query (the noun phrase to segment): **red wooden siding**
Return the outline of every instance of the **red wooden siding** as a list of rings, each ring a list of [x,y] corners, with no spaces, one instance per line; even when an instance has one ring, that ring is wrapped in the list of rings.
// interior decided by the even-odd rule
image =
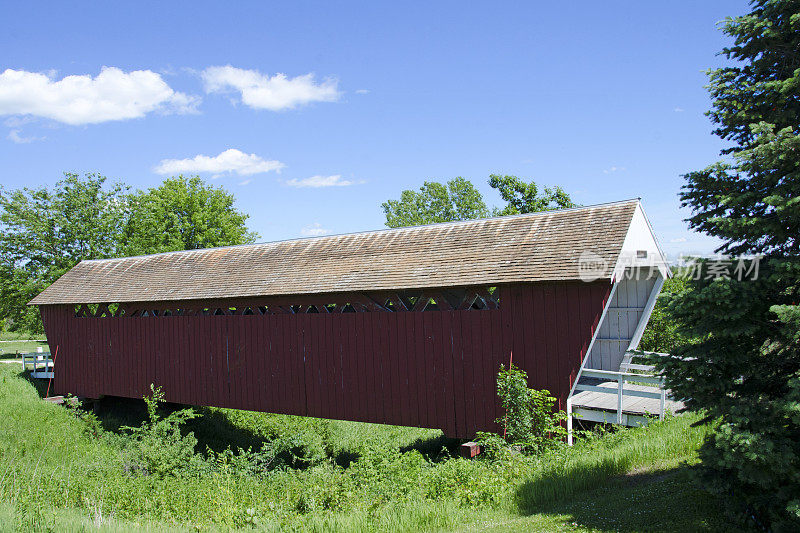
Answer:
[[[257,315],[130,317],[75,317],[74,306],[56,305],[40,306],[51,350],[57,350],[54,391],[90,397],[107,395],[137,398],[147,394],[151,383],[162,386],[168,401],[337,419],[439,428],[452,437],[472,437],[476,431],[497,429],[494,420],[502,415],[495,392],[495,377],[501,363],[507,365],[511,350],[516,364],[528,372],[530,387],[549,389],[563,406],[610,292],[609,282],[571,282],[520,284],[500,286],[500,309],[410,312],[381,312]]]

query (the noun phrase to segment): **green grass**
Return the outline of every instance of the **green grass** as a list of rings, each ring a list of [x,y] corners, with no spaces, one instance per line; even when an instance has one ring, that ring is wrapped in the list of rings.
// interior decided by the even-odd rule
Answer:
[[[50,351],[46,342],[36,342],[44,339],[44,334],[32,334],[25,332],[11,332],[1,331],[0,336],[0,359],[7,359],[17,357],[16,353],[32,352],[36,352],[37,347],[42,347],[44,351]]]
[[[173,476],[140,475],[131,470],[120,426],[140,424],[145,415],[141,401],[101,401],[96,419],[40,400],[41,392],[12,365],[0,366],[0,530],[81,530],[122,531],[134,528],[150,531],[198,530],[223,531],[255,524],[259,530],[352,531],[471,530],[686,531],[730,531],[715,500],[693,485],[684,463],[695,461],[696,450],[708,430],[690,427],[695,418],[681,417],[639,429],[619,431],[535,458],[515,456],[502,461],[466,460],[451,456],[456,442],[444,438],[439,431],[322,420],[219,409],[203,409],[189,427],[198,438],[196,461]],[[235,454],[217,455],[228,446],[259,449],[277,442],[290,442],[299,459],[290,466],[258,470]]]

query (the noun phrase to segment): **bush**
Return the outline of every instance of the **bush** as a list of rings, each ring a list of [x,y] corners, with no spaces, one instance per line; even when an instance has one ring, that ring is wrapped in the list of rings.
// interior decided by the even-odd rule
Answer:
[[[504,427],[503,440],[527,453],[538,453],[561,442],[560,438],[567,435],[562,423],[566,418],[566,413],[554,409],[557,400],[546,390],[536,390],[528,387],[526,372],[511,364],[507,370],[502,364],[497,377],[497,391],[506,414],[496,422]],[[479,438],[492,456],[497,457],[501,448],[498,439],[490,434],[482,433]]]
[[[191,432],[182,436],[181,428],[187,421],[198,416],[190,408],[173,412],[162,418],[159,413],[159,405],[164,402],[164,395],[160,387],[154,387],[151,383],[151,396],[144,398],[147,406],[148,418],[140,427],[123,427],[130,437],[130,441],[125,449],[130,471],[161,477],[177,474],[188,467],[195,457],[195,447],[198,441]]]

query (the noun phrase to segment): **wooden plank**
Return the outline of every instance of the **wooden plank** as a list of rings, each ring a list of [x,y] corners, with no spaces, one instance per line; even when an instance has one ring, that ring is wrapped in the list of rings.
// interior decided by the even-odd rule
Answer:
[[[538,388],[543,388],[543,384],[548,381],[549,369],[552,364],[547,347],[547,337],[553,333],[546,328],[546,320],[547,314],[553,310],[548,309],[545,302],[545,296],[542,284],[536,284],[531,287],[531,293],[532,323],[527,330],[532,332],[533,338],[529,341],[535,350],[538,369],[537,378],[535,382]]]
[[[168,330],[167,349],[166,355],[170,360],[172,373],[174,384],[173,397],[175,402],[182,403],[182,392],[184,385],[184,376],[181,368],[182,364],[182,358],[183,344],[180,330],[178,327],[178,322],[181,317],[177,315],[168,317],[167,326]]]
[[[432,312],[422,312],[425,343],[426,396],[427,403],[426,420],[426,427],[433,428],[438,428],[437,405],[437,381],[437,373],[436,358],[434,340],[434,332],[433,316]]]
[[[356,401],[354,405],[355,409],[355,420],[360,421],[366,420],[367,416],[367,385],[365,380],[364,343],[366,342],[361,332],[363,328],[363,323],[364,317],[362,313],[345,314],[348,320],[352,321],[352,328],[350,331],[350,339],[352,351],[351,358],[353,369],[354,386],[353,390]]]
[[[442,324],[441,331],[442,338],[441,342],[442,346],[442,374],[444,385],[444,401],[446,422],[444,430],[446,435],[456,435],[456,420],[454,376],[453,329],[453,311],[446,311],[441,313]]]
[[[556,286],[556,299],[558,303],[558,310],[560,326],[558,331],[560,354],[558,360],[556,381],[552,384],[551,395],[558,399],[557,407],[565,410],[565,404],[569,391],[569,378],[571,371],[571,362],[576,357],[575,338],[580,336],[580,328],[575,315],[571,313],[571,303],[567,287],[567,282],[559,282]]]
[[[319,316],[325,326],[326,338],[326,355],[327,373],[323,376],[325,379],[326,403],[324,411],[326,418],[336,418],[337,414],[336,373],[337,375],[336,354],[336,333],[334,329],[332,317],[327,311],[323,311]]]
[[[387,357],[390,394],[388,397],[388,403],[390,416],[387,417],[388,423],[395,425],[402,425],[404,421],[401,388],[401,366],[399,362],[400,356],[399,351],[398,318],[398,313],[385,313],[386,336],[388,343]]]
[[[318,319],[319,315],[303,314],[303,320],[306,327],[305,332],[306,338],[311,338],[311,345],[307,346],[306,355],[306,363],[310,368],[310,374],[313,384],[309,390],[309,398],[311,402],[309,406],[309,412],[310,416],[319,417],[323,416],[324,387],[323,376],[323,370],[325,366],[324,339],[324,330],[319,327],[314,327],[319,323]]]
[[[442,315],[441,311],[428,311],[424,317],[429,319],[428,328],[430,356],[429,363],[433,369],[432,376],[433,410],[428,412],[432,418],[430,427],[444,430],[447,416],[444,400],[443,359],[442,357],[443,353],[441,326],[441,319]]]
[[[337,352],[336,366],[337,364],[336,389],[336,409],[337,417],[343,417],[345,413],[349,413],[351,409],[346,394],[345,382],[346,378],[346,371],[345,366],[347,360],[345,350],[347,335],[343,327],[342,315],[337,313],[332,315],[331,320],[334,329],[336,333]]]
[[[520,364],[525,364],[523,368],[528,374],[529,387],[540,388],[542,365],[544,357],[542,351],[537,349],[538,334],[536,330],[537,320],[535,304],[535,297],[538,292],[538,286],[527,284],[519,286],[519,302],[517,314],[520,315],[523,348],[519,355],[514,351]]]
[[[420,407],[421,401],[419,391],[419,378],[417,358],[420,356],[418,351],[420,339],[415,330],[416,324],[416,315],[411,313],[402,313],[400,316],[403,327],[403,336],[405,359],[407,370],[408,388],[405,392],[408,401],[407,422],[408,425],[417,426],[421,425]]]
[[[321,356],[321,351],[322,339],[320,338],[322,333],[319,328],[315,328],[312,319],[317,317],[315,315],[303,314],[299,315],[303,323],[305,344],[305,363],[308,369],[306,373],[307,380],[306,384],[309,402],[308,409],[309,416],[321,417],[322,390],[321,375],[322,371]]]
[[[200,372],[202,385],[202,389],[197,393],[200,400],[205,397],[209,403],[209,405],[213,405],[214,396],[213,389],[213,367],[214,359],[213,355],[215,338],[211,323],[212,318],[207,316],[197,316],[197,323],[198,363],[197,367]]]
[[[223,337],[223,329],[220,316],[208,316],[208,325],[212,333],[212,337],[210,340],[211,352],[210,350],[211,358],[210,364],[211,372],[210,376],[211,380],[212,404],[221,407],[225,406],[225,399],[222,387],[222,379],[221,374],[225,356],[225,340]]]
[[[558,379],[558,359],[560,355],[559,330],[558,303],[555,296],[555,291],[552,285],[548,285],[543,290],[544,303],[546,310],[545,318],[546,340],[546,351],[548,360],[547,367],[547,384],[545,388],[549,390]]]
[[[155,365],[154,372],[157,377],[153,380],[157,386],[161,386],[167,401],[171,401],[172,385],[170,381],[172,377],[169,368],[171,362],[166,353],[165,341],[167,337],[166,331],[168,323],[164,317],[159,316],[153,319],[153,331]]]
[[[370,355],[372,363],[374,386],[374,393],[373,402],[375,406],[375,415],[374,422],[385,423],[385,412],[384,375],[383,368],[385,344],[384,332],[382,326],[382,321],[383,313],[375,311],[367,313],[367,318],[370,330],[371,346]]]
[[[267,412],[279,412],[278,407],[281,406],[288,413],[294,413],[296,408],[297,396],[287,397],[281,397],[281,379],[279,375],[279,370],[284,364],[288,367],[291,361],[292,354],[288,343],[289,335],[288,325],[284,315],[271,314],[261,317],[264,321],[264,347],[265,351],[264,368],[264,378],[263,401]],[[288,372],[282,377],[282,381],[289,383],[293,392],[297,386],[295,372]]]
[[[309,411],[310,397],[309,387],[314,385],[311,383],[307,374],[308,369],[306,349],[306,334],[302,317],[298,315],[291,315],[286,318],[290,323],[294,325],[294,336],[292,340],[292,348],[295,354],[294,359],[295,366],[299,381],[297,392],[300,398],[300,402],[298,405],[298,413],[307,416]]]
[[[463,372],[463,392],[465,401],[464,410],[464,422],[466,435],[470,436],[474,435],[479,425],[479,418],[476,413],[478,409],[477,405],[481,400],[481,398],[476,398],[478,391],[476,383],[476,375],[479,371],[476,367],[476,353],[475,344],[473,336],[475,327],[473,322],[474,312],[470,311],[464,311],[462,315],[462,350]]]
[[[246,409],[246,393],[240,372],[242,361],[241,359],[244,323],[245,316],[241,315],[242,309],[237,308],[236,312],[232,312],[226,320],[227,324],[229,352],[228,373],[228,387],[232,402],[239,409]]]
[[[259,366],[261,374],[259,393],[259,410],[269,412],[273,405],[272,396],[274,392],[273,367],[273,362],[276,357],[276,353],[282,353],[282,338],[283,334],[282,325],[279,319],[272,315],[267,314],[259,317],[259,334],[258,341],[260,349],[260,364]]]
[[[487,426],[489,423],[489,415],[491,411],[489,405],[492,395],[492,391],[487,389],[485,375],[485,365],[486,361],[483,341],[484,333],[480,314],[475,311],[470,311],[470,329],[472,344],[473,386],[473,393],[475,398],[474,411],[475,431]]]
[[[320,395],[321,401],[320,410],[322,418],[332,418],[334,403],[332,387],[334,373],[332,361],[333,341],[333,333],[327,312],[322,312],[309,317],[313,326],[315,322],[319,325],[321,345],[320,376]]]
[[[163,359],[165,387],[165,397],[167,401],[176,402],[177,377],[173,371],[176,361],[174,355],[171,350],[172,344],[172,324],[171,317],[159,317],[160,332],[158,345],[159,357]]]
[[[185,364],[187,379],[189,384],[187,402],[192,405],[200,405],[203,390],[202,386],[203,380],[202,376],[203,358],[200,335],[201,335],[201,329],[200,324],[203,317],[195,316],[185,317],[187,327],[188,349],[188,356]]]
[[[367,319],[372,331],[372,344],[371,355],[373,366],[374,386],[375,394],[374,398],[375,408],[375,417],[374,421],[381,423],[385,423],[386,418],[385,407],[385,391],[384,387],[385,383],[384,366],[385,340],[383,328],[382,319],[385,316],[383,312],[368,312]]]
[[[491,319],[491,312],[487,310],[472,311],[476,316],[478,320],[480,332],[480,345],[481,349],[480,358],[480,378],[482,382],[482,415],[484,421],[482,427],[493,427],[495,418],[496,380],[496,376],[499,369],[494,360],[493,355],[493,345]]]
[[[428,390],[429,385],[428,380],[427,369],[428,359],[426,351],[427,342],[425,336],[424,318],[422,312],[413,312],[414,322],[414,328],[416,343],[416,361],[415,375],[417,382],[417,390],[419,405],[419,427],[429,427],[428,422],[428,405],[429,403]]]
[[[228,399],[228,407],[236,408],[239,403],[239,388],[234,386],[234,381],[236,373],[237,334],[236,336],[237,325],[240,323],[239,318],[230,313],[220,317],[224,322],[225,330],[225,344],[226,356],[224,369],[225,373],[224,385],[226,394]]]
[[[467,437],[466,420],[466,399],[464,383],[464,371],[462,327],[464,314],[470,311],[454,311],[451,326],[452,354],[453,367],[452,384],[453,388],[454,408],[455,436],[460,437]]]
[[[293,344],[295,336],[294,321],[290,321],[290,315],[277,314],[269,316],[270,320],[275,321],[276,333],[280,337],[272,346],[269,370],[271,379],[269,392],[270,404],[270,412],[280,412],[281,409],[285,409],[287,413],[295,414],[299,413],[303,393],[295,359],[299,357],[293,349]]]
[[[360,405],[358,362],[358,341],[356,337],[356,327],[357,319],[356,314],[347,313],[339,315],[344,335],[343,363],[345,394],[345,403],[353,419],[358,420]]]
[[[245,337],[244,350],[242,354],[242,366],[239,370],[245,374],[247,386],[246,403],[248,410],[256,410],[258,403],[257,398],[259,371],[258,373],[259,347],[257,337],[257,320],[260,316],[256,314],[252,315],[245,315],[242,322],[245,329]]]
[[[256,410],[257,403],[258,383],[259,374],[258,370],[259,350],[258,342],[257,319],[260,318],[256,311],[254,315],[243,315],[242,320],[244,331],[244,338],[241,366],[240,371],[245,374],[245,381],[247,388],[245,398],[246,409],[251,411]]]
[[[490,313],[492,325],[492,334],[494,351],[493,364],[493,374],[492,395],[493,415],[492,422],[488,429],[497,433],[499,427],[495,421],[501,417],[503,412],[499,397],[496,392],[497,387],[496,382],[496,375],[499,370],[501,362],[505,355],[501,350],[503,331],[502,315],[500,310],[493,310],[488,312]]]
[[[396,344],[395,360],[396,366],[398,372],[396,381],[398,386],[397,399],[400,409],[400,424],[407,426],[413,425],[413,418],[411,414],[411,403],[410,362],[411,356],[407,347],[407,313],[403,312],[398,312],[393,314]],[[395,305],[399,305],[399,298],[395,297]]]
[[[370,417],[370,390],[369,377],[372,373],[368,371],[370,367],[368,358],[369,346],[368,340],[365,331],[366,328],[365,321],[366,314],[362,313],[355,313],[356,326],[354,335],[357,340],[357,366],[358,370],[359,412],[357,421],[368,421]]]

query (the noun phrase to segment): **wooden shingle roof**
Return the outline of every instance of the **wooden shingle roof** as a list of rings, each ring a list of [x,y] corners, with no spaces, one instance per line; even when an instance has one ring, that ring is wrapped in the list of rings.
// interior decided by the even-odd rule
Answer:
[[[582,252],[592,252],[607,263],[607,271],[598,277],[610,279],[638,202],[638,199],[610,204],[513,216],[220,248],[173,252],[135,257],[82,261],[32,300],[31,305],[188,300],[444,287],[579,279],[578,260]]]

